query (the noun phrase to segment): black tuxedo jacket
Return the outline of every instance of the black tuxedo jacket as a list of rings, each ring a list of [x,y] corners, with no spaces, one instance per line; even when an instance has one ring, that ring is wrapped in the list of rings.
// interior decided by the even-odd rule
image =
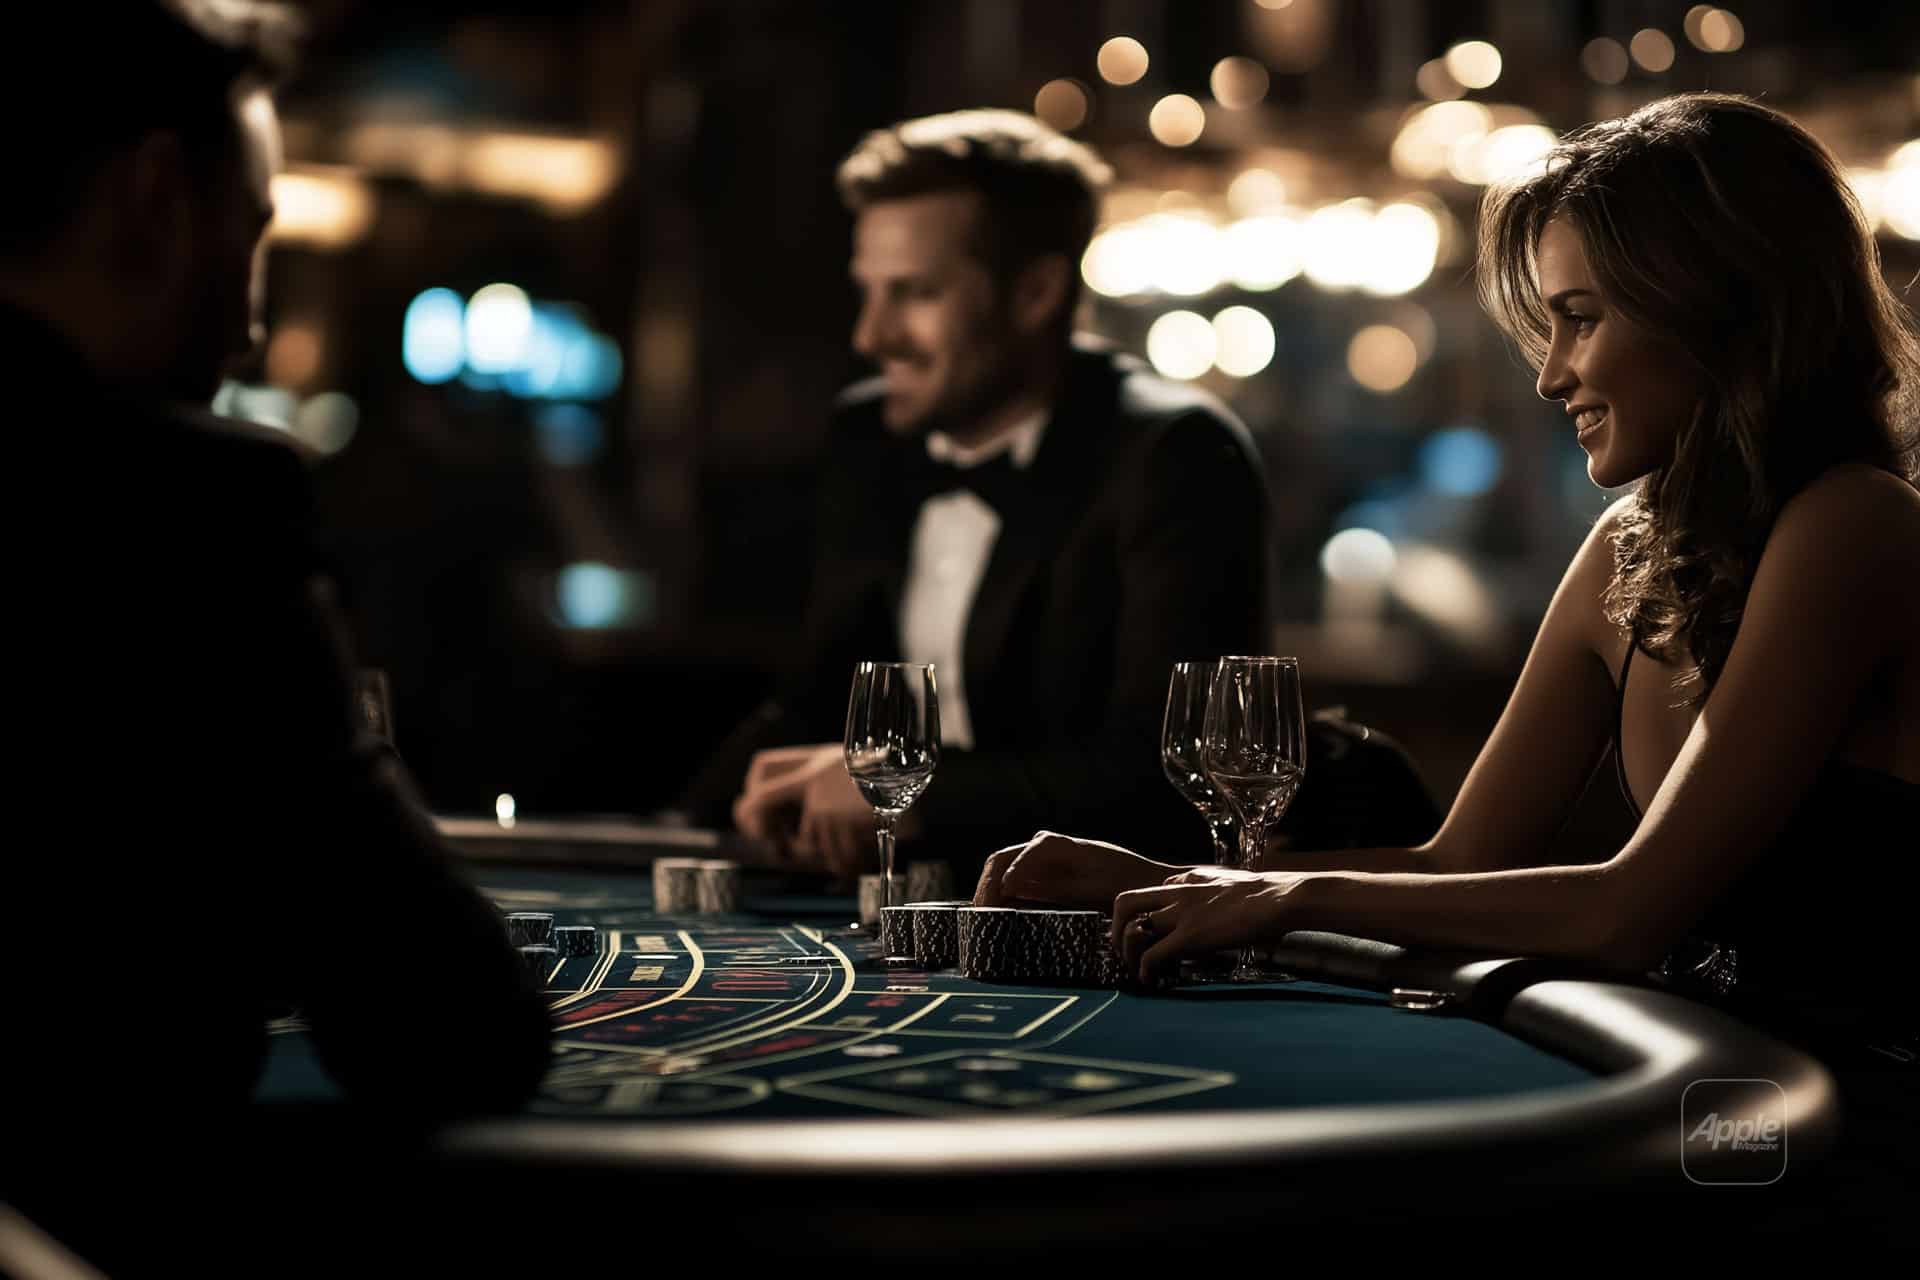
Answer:
[[[4,862],[10,955],[30,956],[3,981],[10,1048],[0,1118],[0,1194],[46,1192],[61,1156],[99,1161],[98,1138],[112,1134],[114,1165],[138,1152],[204,1148],[242,1114],[267,1047],[266,1018],[300,1008],[327,1069],[348,1094],[411,1120],[465,1110],[518,1107],[544,1073],[549,1051],[545,1000],[529,988],[494,910],[458,876],[394,754],[357,728],[349,706],[350,658],[340,617],[309,541],[308,473],[285,433],[124,398],[101,386],[77,356],[26,315],[0,308],[0,382],[15,500],[9,504],[8,722],[20,747],[8,768],[17,826]]]
[[[1037,454],[1001,513],[1002,526],[970,610],[964,641],[965,685],[976,745],[969,751],[947,749],[919,806],[930,847],[974,867],[994,848],[1053,828],[1205,859],[1209,848],[1202,819],[1164,779],[1157,750],[1171,663],[1267,650],[1270,510],[1263,472],[1247,430],[1217,400],[1199,390],[1160,378],[1132,357],[1077,344]],[[855,385],[839,402],[823,466],[814,574],[799,659],[781,697],[733,740],[722,773],[737,787],[751,747],[841,738],[853,663],[902,658],[897,620],[920,503],[945,486],[920,437],[895,435],[882,424],[878,381]]]

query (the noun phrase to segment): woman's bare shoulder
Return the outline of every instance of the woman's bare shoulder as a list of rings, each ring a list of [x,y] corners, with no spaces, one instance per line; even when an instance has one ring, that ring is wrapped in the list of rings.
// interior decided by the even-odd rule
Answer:
[[[1769,539],[1769,550],[1776,542],[1817,552],[1824,546],[1829,552],[1865,554],[1871,564],[1897,564],[1920,560],[1920,490],[1901,477],[1867,464],[1849,463],[1830,467],[1785,504]]]

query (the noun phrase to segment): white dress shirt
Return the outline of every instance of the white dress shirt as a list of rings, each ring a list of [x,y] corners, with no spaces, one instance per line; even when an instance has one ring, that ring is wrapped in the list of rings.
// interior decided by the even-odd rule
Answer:
[[[935,663],[943,744],[965,749],[973,747],[974,739],[965,688],[964,643],[970,609],[1001,527],[1000,514],[973,493],[964,489],[932,496],[921,505],[912,538],[908,569],[898,622],[906,661]],[[1032,463],[1047,425],[1047,414],[1042,411],[985,445],[970,449],[941,432],[930,432],[925,443],[931,458],[967,470],[1007,453],[1014,468],[1023,470]]]

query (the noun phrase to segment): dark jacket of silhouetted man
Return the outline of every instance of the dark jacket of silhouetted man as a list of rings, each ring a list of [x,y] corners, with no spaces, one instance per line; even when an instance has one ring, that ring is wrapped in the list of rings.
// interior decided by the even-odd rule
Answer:
[[[192,25],[156,5],[127,4],[66,36],[129,111],[117,125],[78,113],[21,129],[43,187],[13,189],[0,213],[0,383],[15,535],[9,538],[7,699],[14,826],[6,862],[5,1088],[0,1093],[0,1196],[121,1275],[191,1263],[244,1236],[253,1188],[290,1208],[314,1189],[264,1176],[232,1153],[263,1119],[248,1103],[268,1051],[267,1018],[299,1010],[326,1069],[356,1105],[315,1131],[389,1132],[465,1112],[519,1108],[537,1086],[549,1054],[545,998],[531,987],[492,907],[458,876],[396,759],[350,714],[350,661],[339,616],[309,540],[309,477],[286,435],[182,407],[210,397],[225,359],[250,345],[257,246],[267,221],[278,134],[252,36]],[[326,1193],[365,1197],[384,1160],[330,1175]]]

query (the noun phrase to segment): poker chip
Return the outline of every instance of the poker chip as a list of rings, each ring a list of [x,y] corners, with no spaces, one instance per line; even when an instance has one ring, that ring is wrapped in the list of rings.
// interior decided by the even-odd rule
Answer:
[[[554,917],[551,913],[533,912],[511,912],[504,918],[509,939],[515,946],[551,946],[554,926]]]
[[[694,913],[700,911],[701,858],[657,858],[652,866],[654,910],[657,914],[668,915]]]
[[[881,922],[882,898],[881,890],[883,877],[877,873],[861,875],[859,882],[859,918],[863,928],[878,928]],[[891,900],[897,904],[905,904],[908,900],[906,877],[897,873],[892,878],[893,894]]]
[[[1396,987],[1391,990],[1389,1001],[1391,1007],[1416,1011],[1437,1011],[1447,1008],[1452,1002],[1451,994],[1442,991]]]
[[[906,902],[910,904],[950,901],[954,899],[953,877],[951,867],[945,861],[918,861],[909,864],[906,873]]]
[[[1098,911],[1050,910],[1038,912],[1039,948],[1043,977],[1071,985],[1094,985],[1100,975],[1100,958],[1109,948],[1104,919]]]
[[[881,951],[883,957],[910,957],[914,955],[913,929],[913,908],[905,906],[883,908],[881,915],[880,929]]]
[[[912,934],[912,953],[921,966],[931,971],[951,969],[959,965],[959,910],[972,906],[970,902],[954,900],[950,901],[927,901],[912,903],[906,908],[911,920]]]
[[[529,974],[537,984],[543,987],[559,960],[559,953],[554,947],[547,945],[523,945],[518,948],[519,955]]]
[[[725,860],[701,860],[698,865],[697,903],[699,912],[711,914],[734,914],[739,911],[740,901],[741,871],[738,863]]]
[[[589,956],[596,954],[599,948],[599,931],[592,926],[561,926],[553,930],[554,946],[561,957]]]

